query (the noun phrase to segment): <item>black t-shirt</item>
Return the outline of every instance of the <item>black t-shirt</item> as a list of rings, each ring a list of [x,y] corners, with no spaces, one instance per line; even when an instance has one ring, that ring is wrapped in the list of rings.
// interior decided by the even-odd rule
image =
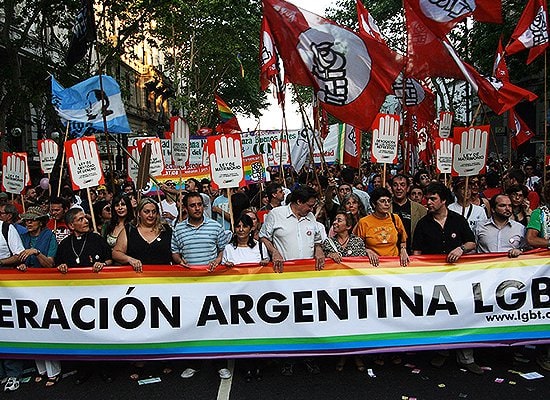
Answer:
[[[172,260],[171,244],[172,230],[167,226],[162,230],[157,238],[150,243],[147,242],[140,234],[137,227],[129,224],[125,227],[127,238],[127,249],[126,254],[131,257],[140,260],[142,264],[159,265],[164,265],[171,264]]]
[[[438,222],[434,220],[432,215],[428,214],[419,220],[415,230],[414,240],[412,246],[412,250],[420,251],[424,254],[447,254],[451,251],[467,242],[475,242],[475,237],[469,226],[468,221],[460,215],[454,212],[449,210],[443,229]]]
[[[96,233],[88,233],[78,237],[72,234],[62,240],[58,247],[58,250],[55,259],[56,265],[62,264],[66,264],[70,267],[82,267],[91,266],[96,262],[104,262],[111,259],[111,249],[103,237]]]
[[[407,200],[404,205],[400,205],[392,201],[392,211],[399,216],[402,221],[406,231],[407,235],[407,250],[410,254],[411,246],[411,204],[410,200]]]

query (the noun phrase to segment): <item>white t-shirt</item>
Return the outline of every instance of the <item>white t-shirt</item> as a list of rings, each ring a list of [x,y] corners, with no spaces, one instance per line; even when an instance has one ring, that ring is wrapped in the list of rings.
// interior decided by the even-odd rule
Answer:
[[[227,244],[224,249],[222,263],[230,262],[236,265],[240,264],[253,263],[259,263],[261,260],[261,256],[259,248],[259,244],[257,241],[256,244],[253,248],[248,247],[234,247],[232,243]],[[264,258],[267,257],[267,249],[265,247],[263,248]]]
[[[3,235],[4,234],[0,234],[0,259],[8,258],[11,257],[10,251],[14,254],[18,254],[25,250],[21,238],[18,233],[17,230],[12,223],[9,227],[8,232],[9,248]],[[3,221],[0,221],[0,231],[4,223]]]
[[[475,227],[478,221],[487,219],[487,215],[482,207],[472,204],[465,209],[463,214],[463,207],[456,202],[449,205],[448,209],[457,213],[467,219],[473,233],[475,231]]]

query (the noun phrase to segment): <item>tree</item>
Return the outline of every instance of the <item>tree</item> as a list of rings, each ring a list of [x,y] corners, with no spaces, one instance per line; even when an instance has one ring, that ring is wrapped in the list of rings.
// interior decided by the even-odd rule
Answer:
[[[235,111],[258,117],[267,104],[265,94],[259,90],[258,63],[258,54],[261,13],[258,3],[247,0],[239,0],[228,2],[224,0],[199,0],[191,2],[175,1],[157,14],[156,28],[151,31],[163,44],[163,49],[169,56],[168,70],[172,73],[176,87],[176,105],[182,109],[190,124],[195,128],[216,125],[217,115],[214,104],[214,93],[218,93],[230,106]],[[241,62],[244,70],[244,78],[241,74]]]
[[[47,123],[48,86],[47,75],[54,71],[59,63],[62,51],[61,42],[56,36],[56,28],[69,28],[77,3],[73,0],[39,0],[23,2],[12,0],[2,0],[3,18],[0,30],[0,54],[1,58],[0,79],[0,130],[3,134],[1,146],[2,151],[7,145],[15,150],[23,150],[19,138],[11,142],[6,140],[14,127],[23,128],[28,127],[33,122],[40,127],[44,127]],[[31,106],[34,112],[34,121],[30,120]]]

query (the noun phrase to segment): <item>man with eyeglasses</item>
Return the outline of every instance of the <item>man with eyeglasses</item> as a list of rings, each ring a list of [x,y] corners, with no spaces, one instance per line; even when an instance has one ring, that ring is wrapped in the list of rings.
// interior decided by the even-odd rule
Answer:
[[[325,258],[321,246],[322,239],[320,230],[312,211],[317,203],[317,192],[309,186],[301,185],[290,194],[290,204],[276,208],[266,215],[264,223],[260,231],[260,238],[272,256],[274,272],[282,273],[284,261],[289,260],[315,258],[315,270],[323,270]]]

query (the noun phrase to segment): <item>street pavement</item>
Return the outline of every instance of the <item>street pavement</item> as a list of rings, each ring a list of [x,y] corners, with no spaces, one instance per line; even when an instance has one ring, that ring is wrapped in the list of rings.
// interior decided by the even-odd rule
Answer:
[[[210,360],[202,362],[198,373],[190,379],[182,379],[179,374],[190,364],[184,360],[170,363],[150,362],[142,373],[142,378],[159,377],[161,382],[142,385],[128,379],[134,368],[128,363],[116,363],[115,368],[115,381],[105,384],[97,374],[81,385],[75,385],[75,375],[67,376],[54,388],[46,388],[33,382],[22,383],[18,391],[10,393],[0,393],[0,399],[53,400],[151,399],[168,400],[174,399],[211,400],[285,399],[300,400],[339,399],[351,400],[380,399],[411,400],[415,399],[514,400],[550,400],[550,372],[542,370],[535,362],[534,348],[498,348],[476,349],[476,362],[486,369],[485,374],[478,376],[459,368],[452,354],[443,368],[434,368],[429,364],[434,352],[401,353],[402,361],[401,365],[393,365],[389,356],[385,355],[385,366],[374,365],[372,355],[363,356],[366,366],[371,369],[375,377],[370,377],[368,373],[356,371],[352,357],[348,361],[343,372],[335,371],[337,357],[321,357],[315,359],[321,367],[321,374],[310,375],[301,359],[296,359],[293,376],[280,376],[281,360],[268,360],[264,363],[262,381],[246,382],[243,376],[243,360],[236,360],[229,363],[234,369],[233,379],[221,382]],[[537,372],[545,376],[534,380],[524,379],[519,373]],[[69,362],[63,362],[64,373],[73,371],[73,365]],[[173,368],[173,373],[163,374],[163,368],[168,365]]]

